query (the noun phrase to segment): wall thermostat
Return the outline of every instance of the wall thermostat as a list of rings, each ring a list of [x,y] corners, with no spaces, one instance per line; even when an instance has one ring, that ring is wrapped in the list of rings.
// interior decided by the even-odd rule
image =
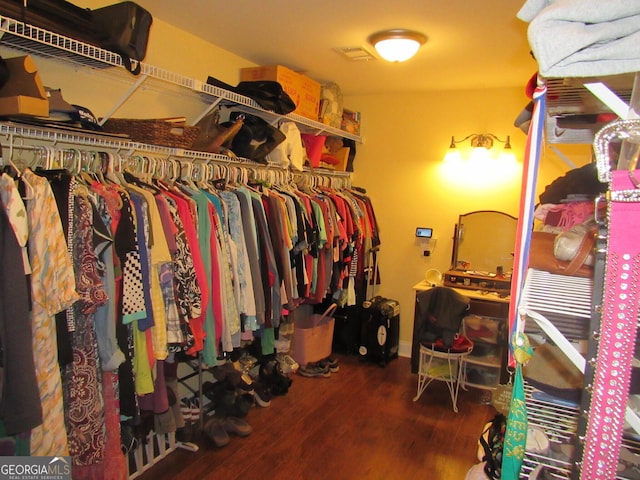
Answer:
[[[433,231],[432,228],[418,227],[417,226],[415,236],[421,238],[432,238]]]

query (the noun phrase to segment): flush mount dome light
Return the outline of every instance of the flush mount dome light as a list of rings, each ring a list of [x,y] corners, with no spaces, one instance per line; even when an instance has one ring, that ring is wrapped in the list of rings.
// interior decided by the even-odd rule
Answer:
[[[371,43],[382,58],[391,62],[403,62],[413,57],[422,45],[426,42],[427,38],[424,34],[418,32],[402,29],[391,29],[372,34],[367,40]]]

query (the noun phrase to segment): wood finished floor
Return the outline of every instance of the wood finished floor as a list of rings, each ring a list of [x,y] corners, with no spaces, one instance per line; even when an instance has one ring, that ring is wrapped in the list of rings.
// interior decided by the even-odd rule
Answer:
[[[476,463],[477,439],[484,425],[495,413],[493,407],[481,404],[481,392],[473,390],[460,392],[458,413],[453,413],[446,385],[441,382],[433,382],[416,403],[412,401],[416,391],[417,375],[411,373],[409,359],[401,358],[392,361],[384,368],[372,363],[362,362],[358,356],[338,356],[341,370],[328,378],[306,378],[295,374],[288,395],[275,398],[268,408],[253,407],[245,419],[253,428],[253,433],[246,438],[233,437],[227,446],[218,449],[204,435],[196,438],[201,450],[195,453],[179,449],[139,476],[139,480],[202,480],[209,479],[240,480],[268,479],[279,480],[463,480],[469,468]]]

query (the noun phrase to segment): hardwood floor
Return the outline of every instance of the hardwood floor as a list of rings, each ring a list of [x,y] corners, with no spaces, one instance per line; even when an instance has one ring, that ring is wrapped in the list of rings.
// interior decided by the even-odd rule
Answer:
[[[481,391],[460,391],[459,413],[453,413],[446,385],[441,382],[433,382],[417,402],[411,401],[416,391],[417,375],[411,373],[409,358],[400,358],[389,363],[385,368],[361,361],[358,356],[337,356],[340,360],[340,371],[327,378],[310,378],[294,375],[288,395],[276,397],[268,408],[253,407],[245,419],[253,428],[253,433],[245,438],[233,437],[227,446],[217,449],[210,440],[202,435],[196,440],[201,449],[196,453],[179,449],[139,476],[140,480],[266,479],[283,480],[395,480],[416,479],[439,480],[462,480],[471,466],[476,463],[477,440],[483,426],[495,413],[493,407],[480,404]]]

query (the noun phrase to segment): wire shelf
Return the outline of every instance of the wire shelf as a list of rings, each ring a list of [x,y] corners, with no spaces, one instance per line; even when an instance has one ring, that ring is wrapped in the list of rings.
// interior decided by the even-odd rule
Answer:
[[[2,35],[0,43],[18,49],[28,52],[58,59],[63,58],[74,63],[95,68],[122,67],[122,61],[119,55],[92,45],[30,25],[8,17],[0,15],[0,31]]]
[[[104,49],[0,15],[0,44],[33,54],[58,59],[63,59],[75,64],[102,70],[112,67],[120,67],[115,70],[133,78],[126,70],[119,55]],[[192,78],[141,62],[139,78],[144,78],[144,81],[152,80],[161,83],[162,88],[172,85],[198,97],[207,104],[221,100],[234,105],[240,109],[260,116],[273,123],[283,119],[288,119],[303,127],[304,130],[338,136],[360,142],[362,137],[296,114],[280,115],[263,109],[252,99],[220,88]],[[139,63],[132,59],[133,66]]]

